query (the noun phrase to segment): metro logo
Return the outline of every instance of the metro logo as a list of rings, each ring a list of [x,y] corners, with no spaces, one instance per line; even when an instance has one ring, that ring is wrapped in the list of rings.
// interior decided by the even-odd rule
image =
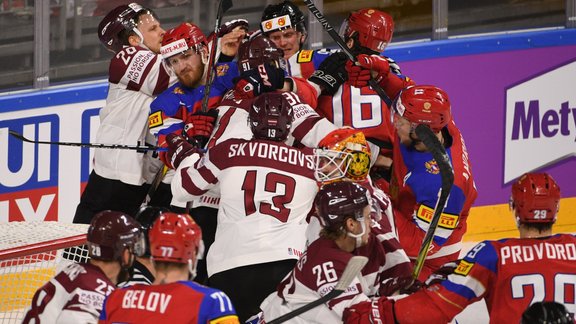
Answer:
[[[571,62],[507,89],[506,94],[506,126],[504,183],[509,183],[526,172],[533,171],[558,162],[568,157],[576,155],[576,148],[574,144],[576,137],[576,62]]]

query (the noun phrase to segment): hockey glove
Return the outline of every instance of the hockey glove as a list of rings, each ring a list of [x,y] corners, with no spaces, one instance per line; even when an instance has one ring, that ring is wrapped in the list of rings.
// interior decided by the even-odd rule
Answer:
[[[394,300],[389,300],[385,297],[381,297],[375,300],[360,302],[345,309],[343,313],[343,324],[370,324],[374,323],[391,324],[395,324],[395,319],[393,310]]]
[[[425,286],[430,286],[445,281],[449,275],[453,273],[458,266],[460,262],[459,261],[461,260],[455,260],[457,261],[452,261],[444,264],[437,270],[430,275],[425,282]]]
[[[248,32],[249,26],[249,22],[245,19],[235,19],[224,23],[220,26],[219,33],[220,38],[224,35],[229,33],[238,27],[245,30],[245,32]]]
[[[415,280],[410,276],[400,277],[390,278],[382,282],[379,289],[379,294],[382,296],[391,296],[397,292],[400,294],[410,294],[415,292],[424,287],[421,281]]]
[[[388,75],[390,71],[390,66],[388,61],[384,57],[377,55],[372,55],[360,54],[357,58],[357,62],[355,63],[348,61],[345,68],[348,74],[349,78],[348,82],[355,87],[362,87],[367,86],[373,72],[377,73],[375,79],[377,83],[382,82]]]
[[[343,83],[349,79],[345,68],[345,64],[348,58],[343,52],[336,52],[325,59],[308,79],[310,81],[322,87],[324,93],[330,95],[334,95]]]
[[[206,112],[199,111],[187,117],[184,126],[183,135],[188,142],[191,142],[190,139],[194,139],[200,148],[204,147],[211,135],[217,119],[218,115],[218,110],[214,109],[211,109]]]
[[[168,134],[166,137],[166,142],[168,146],[168,151],[167,151],[163,160],[166,166],[172,169],[176,169],[185,158],[195,153],[199,153],[199,149],[195,147],[189,143],[181,136],[173,134]]]
[[[235,79],[236,84],[235,87],[235,97],[241,99],[246,99],[253,98],[265,92],[268,92],[283,88],[284,84],[285,74],[283,69],[271,65],[271,64],[266,63],[257,66],[257,68],[242,72],[239,77]]]

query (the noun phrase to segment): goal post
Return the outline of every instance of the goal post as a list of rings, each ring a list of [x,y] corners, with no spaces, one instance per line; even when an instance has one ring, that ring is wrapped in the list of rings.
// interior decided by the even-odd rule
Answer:
[[[73,224],[47,221],[49,222],[9,222],[0,223],[0,323],[20,323],[27,309],[36,290],[49,280],[61,269],[72,262],[84,262],[88,260],[87,251],[84,246],[86,242],[87,224]]]

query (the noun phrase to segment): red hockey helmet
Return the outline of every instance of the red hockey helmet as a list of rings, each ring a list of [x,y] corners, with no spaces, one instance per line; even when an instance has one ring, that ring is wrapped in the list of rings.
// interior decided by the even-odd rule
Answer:
[[[295,4],[288,0],[286,0],[279,4],[270,4],[264,9],[261,21],[261,30],[265,34],[279,30],[284,30],[288,28],[292,28],[306,35],[305,19],[304,15],[300,9]]]
[[[127,31],[131,31],[135,29],[138,23],[138,18],[143,12],[153,15],[151,11],[136,3],[130,3],[130,4],[118,6],[106,15],[99,24],[98,29],[98,35],[101,42],[110,50],[116,53],[121,50],[124,44],[120,38],[120,33],[125,30]]]
[[[371,157],[371,152],[364,135],[362,132],[352,128],[344,127],[331,132],[322,139],[318,144],[318,148],[314,150],[315,160],[315,177],[318,182],[327,182],[345,178],[355,181],[362,181],[366,180],[370,169]]]
[[[240,72],[243,72],[254,69],[259,65],[266,63],[268,63],[278,68],[285,70],[287,66],[283,50],[276,47],[274,43],[260,33],[252,36],[240,44],[238,51],[238,64]]]
[[[166,59],[177,54],[181,53],[190,49],[194,49],[199,54],[203,48],[207,48],[207,41],[205,36],[199,27],[191,23],[183,23],[169,30],[165,33],[162,39],[162,46],[160,51],[164,59]]]
[[[90,257],[94,259],[112,261],[121,259],[124,250],[128,249],[137,256],[143,255],[145,248],[144,236],[142,232],[140,224],[127,214],[116,211],[107,210],[98,213],[94,216],[88,229],[87,238],[87,243],[89,250]]]
[[[249,124],[253,133],[255,138],[276,141],[280,142],[286,140],[291,128],[293,119],[293,111],[292,106],[287,100],[281,92],[270,92],[259,95],[254,101],[249,112]]]
[[[350,217],[357,219],[363,218],[363,209],[371,203],[371,198],[367,189],[353,182],[345,181],[340,181],[327,184],[321,187],[315,198],[315,206],[321,222],[322,226],[334,229],[340,228],[346,219]]]
[[[202,232],[200,228],[189,215],[170,212],[165,212],[158,217],[150,230],[149,235],[152,258],[156,261],[161,261],[187,264],[191,261],[197,260],[197,254],[201,249]]]
[[[526,173],[516,182],[512,185],[512,195],[510,201],[510,207],[514,209],[516,218],[519,223],[555,223],[559,207],[560,195],[560,190],[557,184],[552,177],[545,173]]]
[[[405,88],[398,96],[392,105],[391,113],[393,118],[395,113],[405,118],[410,122],[417,125],[422,124],[428,125],[434,133],[438,132],[451,121],[451,105],[447,93],[438,87],[426,85],[418,85]]]
[[[376,52],[381,53],[390,42],[392,38],[394,30],[394,23],[392,17],[388,14],[379,10],[373,9],[362,9],[351,13],[342,26],[342,35],[344,39],[355,38],[358,40],[360,46],[364,47]]]

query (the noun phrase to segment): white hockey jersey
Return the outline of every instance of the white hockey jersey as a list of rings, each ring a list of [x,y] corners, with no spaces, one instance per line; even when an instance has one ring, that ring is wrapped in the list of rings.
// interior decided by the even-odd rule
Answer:
[[[315,195],[318,189],[313,174],[314,167],[312,150],[307,148],[301,150],[279,142],[260,140],[229,139],[213,147],[196,163],[192,166],[189,158],[184,160],[176,173],[172,183],[180,188],[180,194],[186,194],[189,200],[198,199],[211,188],[218,185],[221,195],[215,239],[207,255],[207,266],[208,276],[227,270],[247,265],[291,259],[298,259],[305,247],[306,218],[312,208]]]
[[[141,47],[125,47],[111,60],[109,70],[109,88],[105,106],[100,110],[100,125],[95,139],[96,143],[131,145],[150,143],[155,143],[155,139],[150,138],[146,142],[148,134],[148,116],[150,112],[150,105],[154,97],[166,89],[177,81],[176,77],[163,63],[160,55]],[[156,172],[161,166],[161,162],[149,155],[132,150],[121,150],[95,149],[94,169],[97,174],[105,178],[117,180],[133,185],[140,185],[146,182],[150,182]]]
[[[88,263],[84,264],[75,263],[66,267],[53,278],[38,290],[34,295],[30,309],[26,313],[23,323],[32,323],[36,324],[47,323],[68,323],[72,324],[85,323],[97,323],[99,315],[102,309],[105,297],[115,289],[114,285],[98,267]]]

